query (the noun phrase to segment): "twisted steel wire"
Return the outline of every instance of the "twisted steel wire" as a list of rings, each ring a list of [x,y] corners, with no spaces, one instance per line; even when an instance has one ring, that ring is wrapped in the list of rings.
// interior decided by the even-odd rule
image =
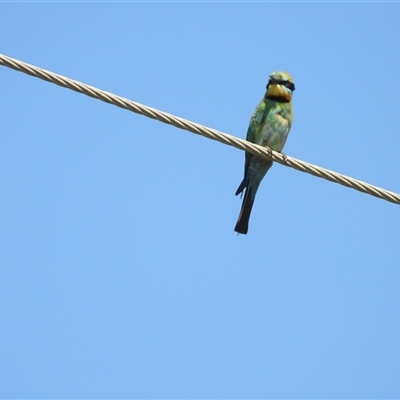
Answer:
[[[124,98],[54,73],[0,54],[0,65],[2,65],[44,80],[114,105],[148,117],[206,137],[251,153],[261,157],[266,158],[295,169],[348,187],[393,203],[400,204],[400,195],[355,179],[276,152],[267,147],[263,147],[235,137],[219,131],[158,110]]]

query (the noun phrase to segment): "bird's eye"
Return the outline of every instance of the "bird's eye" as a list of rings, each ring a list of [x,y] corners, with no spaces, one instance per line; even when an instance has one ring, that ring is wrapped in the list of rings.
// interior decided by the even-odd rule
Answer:
[[[296,90],[295,89],[295,85],[291,82],[287,80],[283,81],[285,82],[282,82],[283,85],[288,88],[292,91]]]

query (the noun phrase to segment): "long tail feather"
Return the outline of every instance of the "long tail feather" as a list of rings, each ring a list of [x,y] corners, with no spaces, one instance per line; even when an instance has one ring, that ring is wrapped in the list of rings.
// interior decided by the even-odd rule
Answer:
[[[245,193],[240,213],[234,230],[239,233],[243,234],[247,234],[249,221],[250,216],[254,201],[254,197],[252,200],[250,195],[250,191],[248,187],[246,187]],[[238,192],[237,190],[236,194],[242,193],[240,192],[243,191],[244,187],[241,189],[243,182],[239,187]]]

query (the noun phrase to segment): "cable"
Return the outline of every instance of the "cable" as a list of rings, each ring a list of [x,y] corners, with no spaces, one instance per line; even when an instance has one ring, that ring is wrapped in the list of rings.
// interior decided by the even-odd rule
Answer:
[[[393,203],[400,204],[400,195],[352,178],[308,163],[288,156],[283,155],[268,148],[260,146],[224,133],[158,110],[90,86],[37,67],[0,54],[0,65],[2,65],[75,91],[97,99],[145,116],[206,137],[251,153],[261,157],[266,158],[295,169],[354,189]]]

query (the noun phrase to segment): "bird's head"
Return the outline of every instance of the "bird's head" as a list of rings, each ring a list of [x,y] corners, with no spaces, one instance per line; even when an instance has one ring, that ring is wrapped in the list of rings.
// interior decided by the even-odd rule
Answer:
[[[295,90],[295,86],[293,82],[293,79],[289,73],[285,72],[277,71],[279,72],[273,72],[269,77],[268,83],[266,87],[267,91],[265,97],[268,99],[274,100],[280,102],[290,102],[292,98],[293,91]]]

